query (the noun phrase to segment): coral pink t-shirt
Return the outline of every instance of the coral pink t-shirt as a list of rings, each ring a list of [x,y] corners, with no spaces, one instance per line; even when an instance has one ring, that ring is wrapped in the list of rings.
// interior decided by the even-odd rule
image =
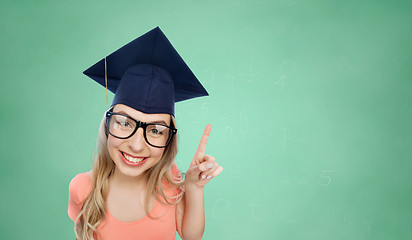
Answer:
[[[175,215],[176,205],[165,205],[157,201],[149,214],[153,217],[161,217],[157,219],[153,219],[146,215],[146,216],[139,220],[132,222],[122,222],[112,216],[108,210],[106,210],[106,217],[103,221],[97,228],[101,234],[102,238],[98,240],[132,240],[139,239],[144,240],[175,239],[176,235],[176,222]],[[92,190],[92,180],[89,172],[81,173],[74,177],[71,181],[69,187],[69,194],[68,215],[74,222],[82,207],[84,202]],[[178,170],[175,164],[172,169],[174,175]],[[165,191],[165,194],[170,194],[169,192]]]

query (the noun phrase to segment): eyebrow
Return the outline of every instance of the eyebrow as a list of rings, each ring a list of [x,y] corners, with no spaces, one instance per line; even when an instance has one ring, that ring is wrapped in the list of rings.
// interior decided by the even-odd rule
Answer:
[[[169,125],[164,121],[162,120],[155,120],[157,121],[146,122],[149,123],[158,123],[163,124],[167,126]],[[125,115],[129,117],[134,119],[134,118],[130,116],[130,115],[123,111],[121,111],[117,112]],[[143,122],[143,121],[136,119],[135,120],[142,122]]]

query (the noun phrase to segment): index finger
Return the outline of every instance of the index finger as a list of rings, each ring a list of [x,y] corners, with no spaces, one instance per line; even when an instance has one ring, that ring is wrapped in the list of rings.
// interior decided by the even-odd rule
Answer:
[[[207,143],[211,130],[211,126],[209,123],[206,127],[202,136],[199,144],[197,150],[198,153],[204,153],[206,148]]]

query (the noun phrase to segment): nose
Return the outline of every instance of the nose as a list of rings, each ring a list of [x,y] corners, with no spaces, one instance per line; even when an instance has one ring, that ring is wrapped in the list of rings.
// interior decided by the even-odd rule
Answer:
[[[143,128],[138,128],[134,135],[127,140],[129,140],[128,143],[129,147],[135,152],[137,153],[143,150],[146,146],[146,142],[143,135]]]

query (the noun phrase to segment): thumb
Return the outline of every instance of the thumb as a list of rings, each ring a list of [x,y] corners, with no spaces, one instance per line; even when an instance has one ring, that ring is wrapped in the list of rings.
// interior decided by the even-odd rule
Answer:
[[[199,177],[201,173],[201,171],[198,166],[199,165],[195,165],[193,166],[189,166],[189,167],[186,172],[185,175],[185,179],[187,180],[194,181],[198,179],[198,175]]]

